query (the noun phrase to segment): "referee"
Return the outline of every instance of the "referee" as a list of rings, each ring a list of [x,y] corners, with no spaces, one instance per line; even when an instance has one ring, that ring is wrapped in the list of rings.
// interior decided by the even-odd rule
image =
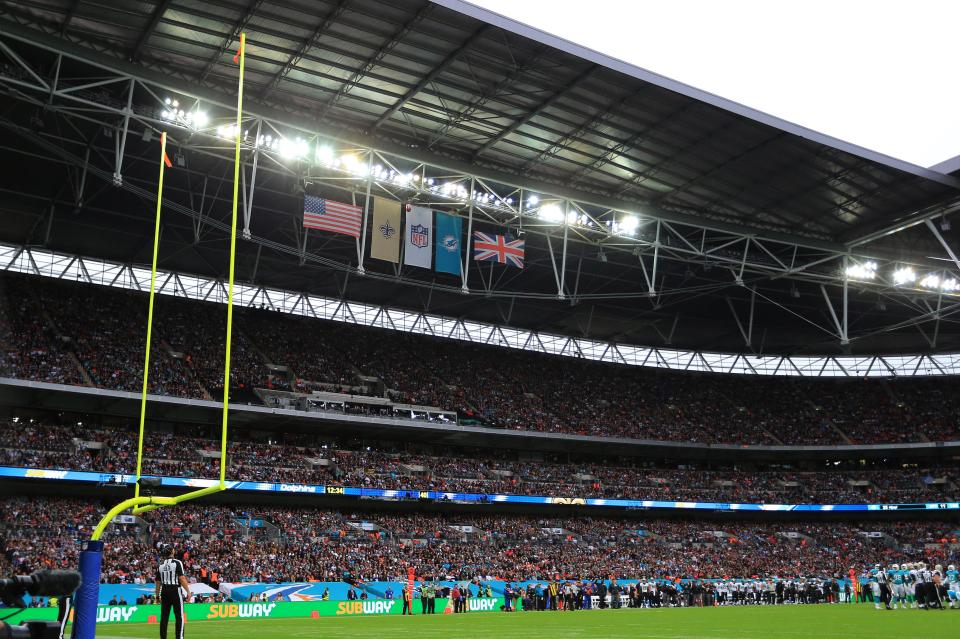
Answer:
[[[64,639],[65,628],[69,620],[72,604],[72,595],[60,596],[57,601],[58,611],[57,621],[60,623],[58,639]]]
[[[174,547],[170,545],[168,558],[160,562],[157,572],[156,587],[156,597],[161,603],[160,632],[160,639],[167,639],[167,627],[171,610],[175,616],[176,634],[176,639],[183,639],[183,629],[184,623],[183,606],[184,600],[189,597],[189,584],[185,575],[182,562],[176,558],[176,552]]]

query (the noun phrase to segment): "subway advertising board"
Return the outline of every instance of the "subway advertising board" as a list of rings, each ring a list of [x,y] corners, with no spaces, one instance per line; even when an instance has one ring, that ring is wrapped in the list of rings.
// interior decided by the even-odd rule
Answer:
[[[278,618],[312,618],[346,616],[396,615],[402,614],[402,600],[288,602],[262,602],[186,604],[184,610],[187,621]],[[159,623],[160,605],[129,606],[99,606],[97,613],[97,623]],[[7,623],[16,624],[29,620],[56,621],[57,608],[46,607],[27,609],[8,619]],[[502,598],[473,598],[468,601],[469,611],[475,612],[499,610],[503,603]],[[449,600],[437,598],[436,603],[437,614],[442,614]],[[420,601],[414,599],[413,606],[414,614],[421,614]],[[0,618],[13,611],[0,609]]]

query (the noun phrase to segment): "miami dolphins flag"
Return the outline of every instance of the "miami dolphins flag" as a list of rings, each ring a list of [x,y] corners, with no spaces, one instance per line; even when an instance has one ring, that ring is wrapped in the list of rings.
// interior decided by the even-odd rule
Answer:
[[[436,212],[436,227],[435,238],[436,246],[435,271],[442,272],[459,276],[461,272],[461,217]]]
[[[404,227],[404,264],[429,269],[432,265],[433,210],[418,206],[413,206],[407,212]]]

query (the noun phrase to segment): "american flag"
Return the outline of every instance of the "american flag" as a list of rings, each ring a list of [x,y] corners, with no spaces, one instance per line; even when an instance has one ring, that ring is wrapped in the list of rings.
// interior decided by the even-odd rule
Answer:
[[[525,240],[519,239],[510,240],[508,236],[500,235],[491,235],[480,232],[474,232],[474,260],[479,261],[495,261],[501,264],[509,264],[519,268],[523,268],[525,248]]]
[[[318,229],[352,236],[359,237],[361,229],[363,211],[362,207],[328,200],[314,196],[306,195],[304,199],[304,211],[303,226],[307,228]]]

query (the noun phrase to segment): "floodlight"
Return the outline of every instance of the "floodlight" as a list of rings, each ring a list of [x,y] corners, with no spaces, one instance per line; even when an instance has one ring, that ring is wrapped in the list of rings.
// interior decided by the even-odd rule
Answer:
[[[559,205],[555,204],[547,204],[540,208],[539,213],[540,218],[547,222],[554,223],[562,223],[564,220],[564,215]]]
[[[209,121],[209,117],[207,113],[203,111],[198,110],[193,113],[192,119],[193,126],[198,129],[203,128],[207,125]]]
[[[893,274],[893,280],[896,285],[900,285],[909,284],[915,282],[917,277],[915,272],[910,266],[898,268]]]
[[[629,215],[620,219],[617,225],[619,232],[632,235],[636,232],[639,226],[639,219],[635,216]]]
[[[870,261],[859,264],[854,264],[847,267],[845,271],[848,278],[860,280],[871,280],[875,278],[877,266],[876,262]]]
[[[282,158],[289,159],[300,159],[306,156],[309,150],[307,142],[300,137],[295,140],[291,140],[287,138],[280,138],[278,142],[279,152]]]
[[[315,159],[317,163],[328,165],[332,164],[335,156],[332,147],[325,145],[321,145],[317,147],[315,154]]]

